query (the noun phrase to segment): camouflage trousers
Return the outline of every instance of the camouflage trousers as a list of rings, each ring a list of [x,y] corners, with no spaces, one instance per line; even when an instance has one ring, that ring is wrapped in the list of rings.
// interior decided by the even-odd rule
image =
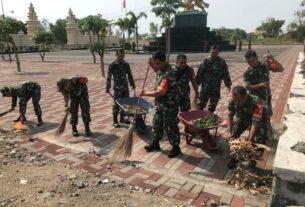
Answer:
[[[213,113],[215,111],[220,98],[220,88],[211,88],[203,87],[200,92],[199,97],[199,106],[200,110],[203,110],[206,106],[209,100],[208,111],[209,111]]]
[[[255,143],[266,144],[266,143],[268,136],[268,130],[267,119],[264,119],[259,122],[258,121],[258,126],[255,138],[254,137],[254,141]],[[251,127],[252,123],[253,122],[245,122],[242,120],[237,118],[234,123],[233,128],[233,138],[239,138],[243,132]]]
[[[158,142],[162,139],[164,130],[165,130],[166,133],[169,141],[172,146],[179,146],[180,142],[180,132],[179,132],[177,115],[178,113],[178,108],[174,107],[175,108],[168,108],[160,109],[160,108],[156,110],[153,120],[153,127],[152,138],[153,142]]]
[[[115,100],[121,98],[128,98],[129,96],[129,90],[127,85],[127,88],[122,90],[114,90],[114,96]],[[112,107],[112,111],[113,115],[117,116],[119,114],[120,110],[119,106],[114,102],[113,106]]]
[[[73,125],[77,125],[78,123],[78,115],[79,107],[81,108],[81,112],[83,123],[88,123],[91,121],[90,112],[90,106],[89,99],[88,90],[84,90],[81,95],[77,96],[71,96],[70,99],[70,106],[71,118],[70,123]]]
[[[179,96],[179,108],[181,112],[189,111],[191,108],[190,96],[189,94],[186,94]]]
[[[19,107],[20,113],[20,117],[24,119],[25,119],[25,117],[27,106],[27,102],[32,98],[33,107],[36,115],[39,116],[43,115],[42,114],[41,108],[39,102],[41,98],[41,86],[39,85],[35,85],[37,86],[33,87],[32,91],[28,96],[24,98],[20,98]]]

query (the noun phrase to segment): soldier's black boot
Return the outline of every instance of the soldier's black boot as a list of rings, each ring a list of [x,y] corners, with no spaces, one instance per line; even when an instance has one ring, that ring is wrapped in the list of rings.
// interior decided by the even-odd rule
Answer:
[[[85,135],[87,136],[91,136],[92,134],[92,133],[90,129],[89,123],[85,123]]]
[[[36,126],[40,126],[44,124],[43,123],[42,117],[43,116],[39,115],[37,117],[37,122]]]
[[[160,149],[160,147],[159,142],[155,141],[154,141],[149,145],[145,146],[144,149],[148,152],[159,151]]]
[[[72,134],[74,137],[78,137],[79,135],[77,128],[77,126],[76,125],[72,125]]]
[[[173,146],[173,147],[169,154],[168,155],[169,158],[173,158],[179,155],[180,153],[181,155],[181,150],[179,146]]]
[[[20,116],[14,120],[12,121],[15,122],[19,122],[21,118]],[[26,120],[25,116],[23,119],[24,123]]]
[[[122,113],[120,113],[120,121],[121,123],[130,124],[130,121],[129,121],[125,119],[125,115]]]
[[[118,122],[117,115],[113,115],[113,125],[115,128],[119,128],[120,126]]]

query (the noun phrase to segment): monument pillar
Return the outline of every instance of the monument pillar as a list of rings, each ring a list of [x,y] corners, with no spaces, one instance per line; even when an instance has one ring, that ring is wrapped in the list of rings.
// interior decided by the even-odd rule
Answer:
[[[75,47],[77,44],[77,39],[78,27],[76,23],[75,16],[70,8],[68,13],[67,20],[66,30],[67,32],[67,43],[68,47]]]
[[[29,36],[32,36],[40,29],[41,25],[39,21],[32,3],[30,3],[28,16],[27,27],[27,32]]]

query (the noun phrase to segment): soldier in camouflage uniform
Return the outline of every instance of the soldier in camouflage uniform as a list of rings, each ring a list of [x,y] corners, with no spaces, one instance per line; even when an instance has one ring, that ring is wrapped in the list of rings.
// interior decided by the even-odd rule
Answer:
[[[70,122],[72,126],[72,135],[75,137],[79,136],[78,129],[77,131],[78,117],[78,113],[79,107],[80,105],[83,122],[85,126],[85,132],[86,136],[90,136],[92,133],[90,129],[89,123],[91,122],[90,111],[90,107],[88,91],[87,84],[88,80],[87,77],[80,77],[76,76],[68,79],[63,78],[58,81],[57,84],[58,91],[62,93],[64,97],[65,104],[66,110],[67,111],[69,110],[71,114],[71,118]],[[70,99],[70,108],[68,108],[69,101]]]
[[[204,59],[203,63],[199,67],[196,77],[197,85],[201,85],[201,89],[199,97],[200,103],[199,101],[199,106],[201,110],[205,108],[209,100],[210,102],[208,108],[209,112],[214,112],[217,106],[220,96],[221,83],[223,79],[226,87],[229,91],[232,85],[228,67],[225,60],[219,56],[219,46],[212,46],[211,48],[210,57]]]
[[[135,85],[134,81],[129,64],[125,61],[124,62],[125,51],[122,49],[120,49],[116,51],[116,55],[117,59],[109,65],[107,78],[106,85],[106,93],[110,93],[111,83],[112,76],[114,81],[113,87],[114,93],[114,97],[115,99],[122,98],[128,98],[129,96],[129,90],[127,78],[128,77],[129,82],[132,89],[135,89]],[[112,111],[113,111],[113,124],[115,128],[121,127],[119,126],[117,117],[119,113],[120,112],[119,107],[116,103],[114,103]],[[120,122],[123,123],[129,124],[129,122],[125,120],[124,115],[121,111],[120,116]]]
[[[22,121],[21,122],[27,121],[26,120],[25,114],[26,112],[27,103],[32,97],[32,101],[34,108],[35,113],[38,117],[37,126],[41,126],[43,124],[42,117],[42,113],[41,108],[39,103],[41,96],[41,87],[38,83],[31,81],[23,81],[25,82],[21,82],[18,86],[9,88],[5,85],[1,90],[1,91],[4,97],[12,97],[12,105],[10,111],[13,111],[17,104],[17,98],[19,98],[19,105],[20,115],[14,122]]]
[[[245,73],[244,72],[243,79],[244,81],[247,89],[251,95],[255,95],[259,97],[260,99],[264,101],[264,107],[266,108],[269,119],[272,115],[272,105],[271,101],[272,97],[270,88],[270,84],[269,69],[271,69],[271,67],[267,61],[262,63],[258,60],[258,57],[255,51],[251,50],[248,50],[245,55],[245,57],[249,66]],[[283,71],[283,69],[282,65],[278,62],[269,54],[268,54],[264,56],[276,64],[275,65],[275,70],[270,70],[275,72],[279,72]]]
[[[178,104],[177,93],[176,78],[173,71],[172,67],[166,62],[166,57],[164,52],[160,51],[154,54],[152,58],[149,59],[149,64],[154,70],[157,74],[156,78],[155,89],[154,91],[141,91],[139,96],[155,97],[156,111],[153,120],[153,125],[152,142],[149,146],[145,146],[145,151],[150,152],[160,150],[159,142],[162,138],[164,130],[166,131],[169,141],[172,146],[172,149],[168,155],[169,159],[177,156],[182,153],[179,146],[180,142],[180,134],[178,126],[178,121],[177,117],[178,111]]]
[[[267,120],[266,108],[264,108],[263,102],[259,97],[252,95],[248,94],[245,88],[241,86],[235,86],[232,91],[232,99],[229,103],[228,108],[228,123],[227,127],[228,133],[228,139],[235,138],[239,138],[244,131],[250,129],[248,140],[255,143],[266,144],[268,128],[267,124],[268,118]],[[236,165],[237,161],[236,159],[232,159],[228,165],[229,168],[233,168]],[[233,120],[235,116],[235,122]]]
[[[193,68],[192,68],[187,65],[187,59],[186,55],[182,54],[181,54],[177,56],[176,65],[174,69],[174,73],[176,77],[178,92],[179,103],[180,111],[182,112],[189,111],[191,108],[190,95],[190,89],[189,82],[191,82],[194,90],[195,92],[195,100],[199,99],[198,98],[198,86],[196,82],[195,75]]]

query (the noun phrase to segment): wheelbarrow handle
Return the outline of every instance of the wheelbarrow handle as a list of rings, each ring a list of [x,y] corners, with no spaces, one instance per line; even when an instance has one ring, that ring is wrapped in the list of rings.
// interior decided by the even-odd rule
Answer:
[[[115,102],[115,98],[111,92],[109,90],[109,93],[108,93]]]
[[[136,89],[135,88],[133,89],[134,93],[134,97],[138,96],[136,94]]]

